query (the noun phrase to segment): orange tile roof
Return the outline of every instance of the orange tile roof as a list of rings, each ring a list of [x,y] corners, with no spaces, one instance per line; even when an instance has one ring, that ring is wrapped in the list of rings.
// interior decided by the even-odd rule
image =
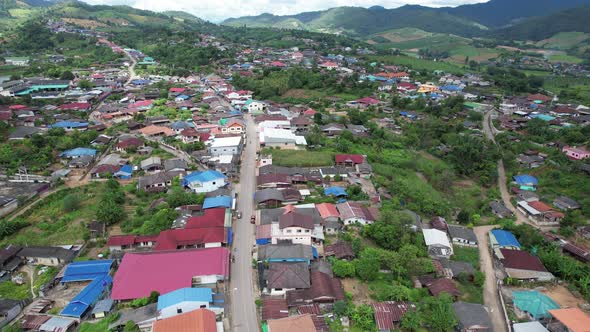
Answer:
[[[335,217],[339,218],[341,216],[340,215],[337,210],[335,205],[330,203],[323,203],[319,204],[316,204],[316,208],[320,214],[320,215],[323,219],[331,217]]]
[[[153,322],[153,332],[206,332],[217,331],[215,313],[207,309],[199,309]]]
[[[549,310],[550,314],[564,325],[572,332],[590,332],[590,316],[589,316],[581,310],[577,308],[570,308],[568,309],[563,309]]]
[[[141,129],[140,132],[144,135],[150,136],[153,135],[162,133],[166,136],[170,136],[174,135],[174,131],[171,129],[167,127],[151,125]]]
[[[286,318],[270,320],[267,321],[268,332],[316,332],[317,330],[313,322],[311,315],[306,315],[291,316]]]

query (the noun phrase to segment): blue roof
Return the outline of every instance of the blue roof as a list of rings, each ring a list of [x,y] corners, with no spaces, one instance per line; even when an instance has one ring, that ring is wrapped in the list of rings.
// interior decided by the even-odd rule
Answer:
[[[65,316],[75,317],[79,318],[97,301],[112,282],[112,279],[108,274],[94,280],[86,287],[61,311],[60,315]]]
[[[551,316],[548,310],[560,309],[559,305],[552,299],[548,296],[542,293],[535,291],[526,290],[526,291],[512,291],[514,305],[518,307],[520,310],[528,312],[533,318],[538,320],[544,318],[550,318]]]
[[[222,179],[227,178],[221,172],[213,170],[206,170],[208,171],[198,172],[194,172],[186,176],[182,181],[183,185],[188,185],[189,183],[196,182],[206,182],[213,181],[218,179]]]
[[[456,85],[445,85],[439,88],[442,90],[445,91],[459,91],[463,90],[462,88]]]
[[[177,121],[170,124],[170,128],[174,130],[177,130],[189,128],[195,127],[194,126],[184,121]]]
[[[212,290],[209,288],[181,288],[176,290],[159,296],[158,298],[157,309],[161,310],[170,306],[172,306],[182,302],[189,301],[205,302],[209,303],[213,302]]]
[[[127,164],[123,166],[122,166],[117,173],[121,173],[121,175],[126,174],[132,174],[133,172],[133,167],[131,165]]]
[[[87,155],[94,156],[96,155],[97,150],[89,148],[74,148],[76,149],[67,150],[60,154],[60,157],[71,157]]]
[[[229,196],[218,196],[216,197],[211,197],[205,198],[203,205],[203,209],[216,208],[220,207],[231,208],[232,204],[232,198]]]
[[[546,114],[535,114],[530,116],[532,118],[538,118],[544,121],[548,122],[553,120],[557,118],[554,117]]]
[[[64,275],[62,279],[62,283],[69,282],[92,280],[99,278],[105,275],[108,275],[113,263],[113,260],[93,260],[89,261],[82,261],[70,263],[66,268]]]
[[[333,196],[337,197],[342,196],[347,196],[347,193],[344,188],[338,186],[335,186],[327,188],[324,190],[324,194],[328,196]]]
[[[495,237],[495,238],[499,245],[500,246],[518,247],[518,248],[522,247],[518,241],[512,233],[508,231],[496,229],[493,230],[489,232]]]
[[[49,126],[49,128],[79,128],[86,127],[90,124],[87,122],[82,122],[64,121],[59,121],[61,122],[57,122]]]
[[[538,185],[538,179],[533,176],[527,174],[523,174],[521,175],[517,175],[513,177],[514,180],[517,184],[522,185],[526,185],[530,184],[534,185]]]

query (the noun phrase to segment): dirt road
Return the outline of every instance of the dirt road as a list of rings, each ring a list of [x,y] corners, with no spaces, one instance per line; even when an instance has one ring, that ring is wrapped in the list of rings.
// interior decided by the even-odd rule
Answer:
[[[507,332],[506,324],[497,289],[497,279],[488,242],[488,232],[496,226],[481,226],[473,228],[477,238],[480,257],[480,264],[482,272],[485,274],[484,295],[484,305],[488,308],[494,331],[497,332]]]

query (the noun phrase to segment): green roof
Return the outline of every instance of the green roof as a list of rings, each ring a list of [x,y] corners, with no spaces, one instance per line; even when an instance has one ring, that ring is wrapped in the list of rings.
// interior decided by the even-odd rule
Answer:
[[[514,305],[522,311],[529,313],[534,319],[548,318],[552,316],[547,311],[560,308],[559,305],[546,295],[541,293],[537,291],[512,291]]]

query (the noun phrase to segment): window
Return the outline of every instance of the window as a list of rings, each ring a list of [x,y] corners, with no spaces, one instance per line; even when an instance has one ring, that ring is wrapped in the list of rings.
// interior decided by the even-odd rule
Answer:
[[[311,230],[307,229],[306,228],[305,233],[309,233],[310,231]]]
[[[207,306],[205,305],[200,305],[200,308],[207,308]]]
[[[181,308],[177,308],[177,314],[181,314],[182,313],[182,309]]]
[[[302,231],[303,230],[299,229],[298,228],[297,233],[301,233]]]
[[[287,232],[285,233],[291,233],[291,230],[289,229],[285,231]]]
[[[216,185],[216,182],[212,182],[213,185]]]

